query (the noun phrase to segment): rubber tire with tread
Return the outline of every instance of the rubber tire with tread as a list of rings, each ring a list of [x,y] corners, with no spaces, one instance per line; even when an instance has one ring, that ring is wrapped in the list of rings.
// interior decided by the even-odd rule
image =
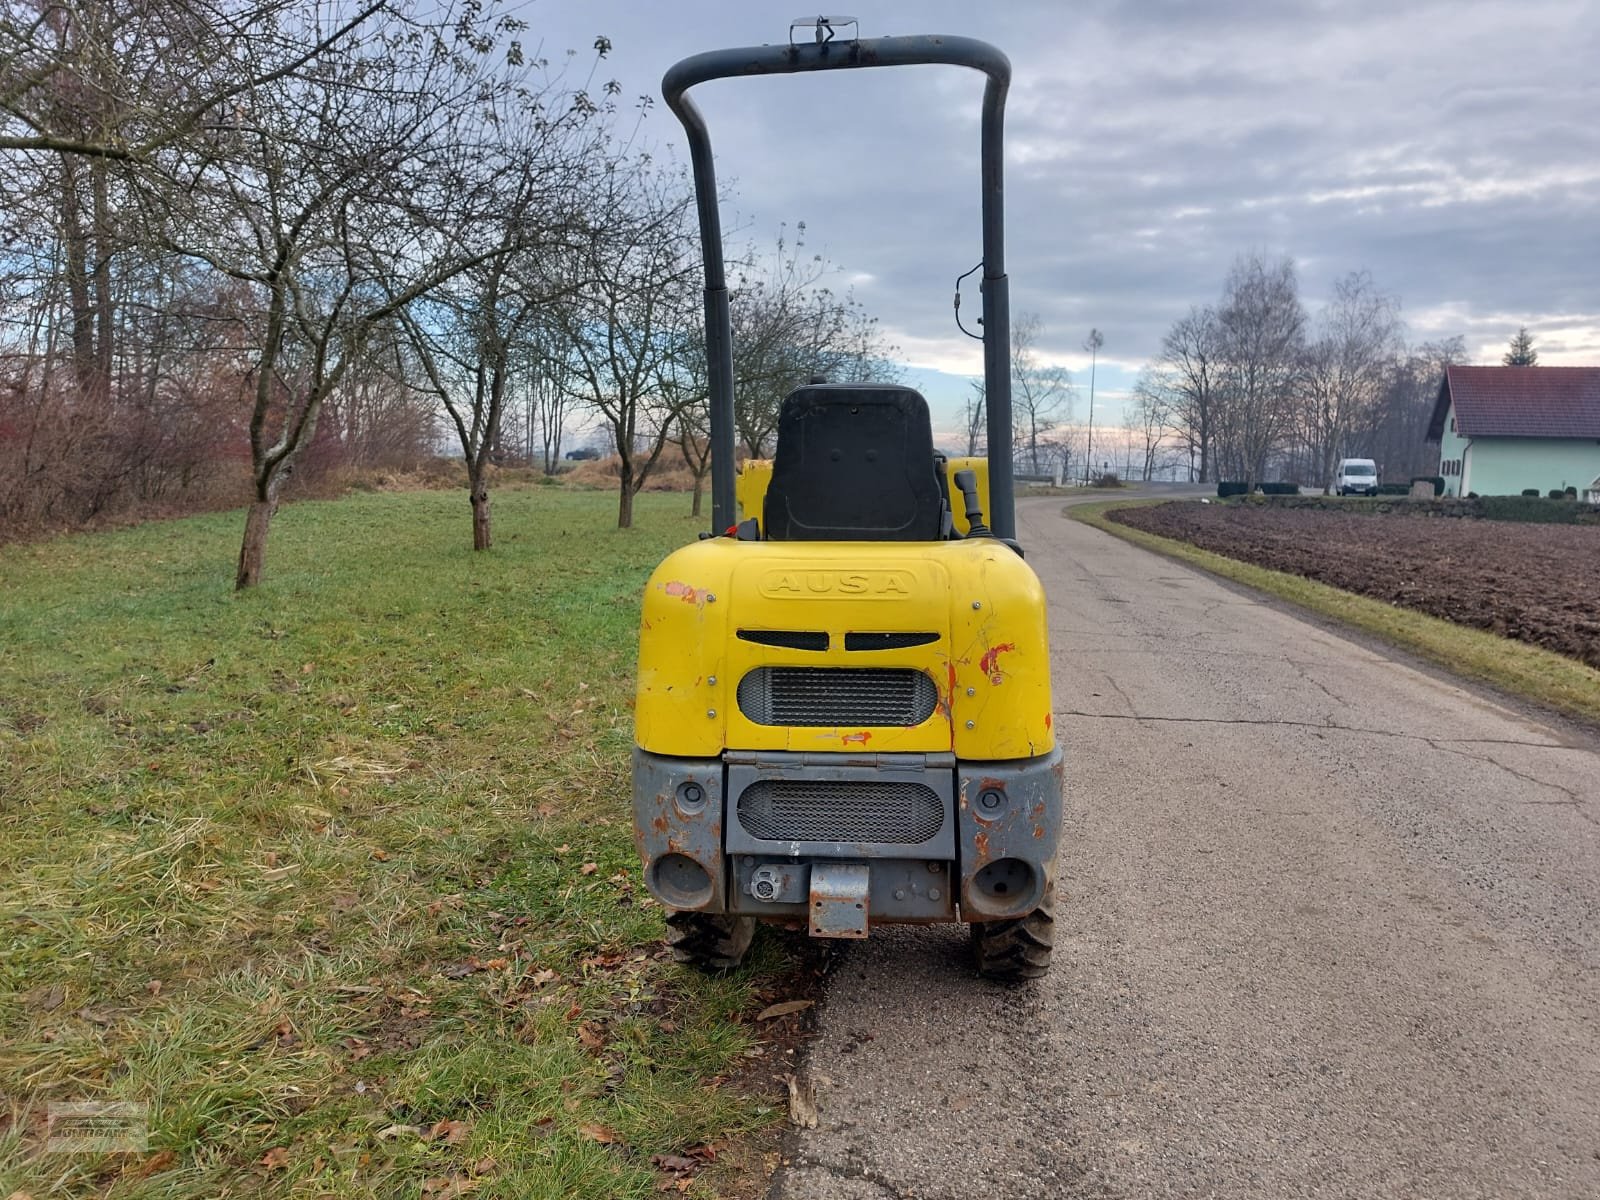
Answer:
[[[1018,919],[973,923],[969,926],[979,974],[986,978],[1003,981],[1019,981],[1043,978],[1050,969],[1054,935],[1053,888],[1039,908]]]
[[[754,917],[698,912],[674,912],[667,916],[667,942],[675,961],[709,971],[729,970],[737,967],[743,959],[753,939],[756,923]]]

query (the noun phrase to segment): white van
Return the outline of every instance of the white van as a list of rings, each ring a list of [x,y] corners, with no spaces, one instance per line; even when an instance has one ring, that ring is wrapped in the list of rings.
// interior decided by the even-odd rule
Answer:
[[[1378,476],[1374,460],[1362,458],[1346,458],[1339,461],[1332,487],[1337,495],[1359,494],[1378,495]]]

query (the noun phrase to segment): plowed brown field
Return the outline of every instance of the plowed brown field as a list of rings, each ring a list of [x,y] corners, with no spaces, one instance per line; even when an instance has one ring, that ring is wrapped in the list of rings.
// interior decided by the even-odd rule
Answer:
[[[1113,511],[1106,514],[1114,521],[1260,566],[1304,576],[1333,586],[1547,648],[1600,668],[1600,527],[1552,525],[1388,515],[1355,515],[1315,510],[1177,502]]]

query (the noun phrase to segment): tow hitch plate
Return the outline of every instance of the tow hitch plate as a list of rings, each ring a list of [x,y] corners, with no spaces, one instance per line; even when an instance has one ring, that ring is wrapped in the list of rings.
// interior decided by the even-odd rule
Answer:
[[[863,863],[814,863],[810,872],[809,907],[809,933],[815,937],[864,938],[868,936],[868,908],[869,866]]]

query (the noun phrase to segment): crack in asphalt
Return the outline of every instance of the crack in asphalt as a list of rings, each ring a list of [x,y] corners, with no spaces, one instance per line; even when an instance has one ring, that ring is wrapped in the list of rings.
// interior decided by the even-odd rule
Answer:
[[[1123,688],[1119,685],[1114,677],[1108,673],[1102,673],[1107,685],[1121,700],[1131,714],[1137,712],[1137,706]]]
[[[1451,748],[1429,739],[1429,744],[1439,751],[1474,761],[1487,763],[1521,781],[1557,792],[1565,799],[1550,801],[1519,801],[1519,803],[1537,806],[1570,806],[1576,814],[1589,823],[1600,825],[1600,820],[1584,808],[1584,800],[1575,790],[1516,769],[1487,754],[1471,754],[1464,750]]]
[[[865,1183],[876,1189],[891,1200],[911,1200],[910,1195],[902,1191],[879,1172],[872,1170],[857,1160],[843,1163],[835,1163],[819,1158],[801,1158],[796,1160],[795,1165],[803,1170],[818,1170],[837,1179]],[[923,1197],[918,1200],[935,1200],[930,1197]]]
[[[1319,663],[1313,663],[1292,659],[1285,660],[1295,669],[1300,678],[1316,687],[1337,704],[1343,707],[1349,707],[1348,702],[1336,694],[1324,684],[1309,673],[1313,667],[1324,665]]]
[[[1345,732],[1426,744],[1442,752],[1460,754],[1464,757],[1478,757],[1448,748],[1453,745],[1503,745],[1545,750],[1577,750],[1583,748],[1552,741],[1537,742],[1518,739],[1492,738],[1449,738],[1433,737],[1393,730],[1346,726],[1330,722],[1299,721],[1291,719],[1199,717],[1088,712],[1080,710],[1056,710],[1057,717],[1080,717],[1103,720],[1235,726],[1279,726],[1304,728],[1319,732]],[[1568,789],[1532,777],[1524,776],[1492,758],[1483,758],[1511,774],[1572,794]]]

